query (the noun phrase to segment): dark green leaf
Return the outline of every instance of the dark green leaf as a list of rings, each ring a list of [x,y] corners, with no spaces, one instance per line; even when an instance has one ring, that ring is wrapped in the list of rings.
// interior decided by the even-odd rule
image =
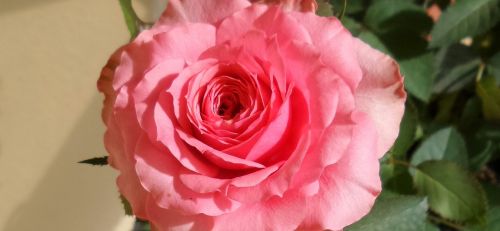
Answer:
[[[451,162],[443,161],[428,161],[417,166],[416,173],[414,177],[415,184],[419,192],[428,197],[429,207],[444,218],[457,221],[462,221],[479,220],[485,215],[487,207],[485,194],[481,186],[466,170]]]
[[[389,54],[389,52],[385,45],[382,42],[376,35],[371,32],[367,30],[364,30],[363,32],[362,30],[358,37],[362,40],[368,44],[372,47],[386,54]]]
[[[434,133],[426,139],[422,143],[415,152],[411,160],[411,164],[415,166],[425,161],[432,160],[445,160],[454,162],[464,167],[468,167],[468,156],[466,147],[465,142],[462,136],[455,128],[451,127],[447,127],[438,131]]]
[[[417,32],[417,34],[430,30],[433,21],[428,17],[423,8],[415,4],[411,1],[395,0],[380,0],[373,3],[367,10],[364,20],[365,24],[377,33],[385,33],[392,30],[400,30]]]
[[[486,193],[488,201],[490,206],[499,207],[500,207],[500,188],[498,185],[494,185],[490,183],[482,183],[482,187],[483,187]]]
[[[442,48],[438,53],[436,57],[437,65],[439,68],[434,85],[433,90],[434,93],[448,93],[460,90],[469,83],[472,83],[477,72],[477,69],[481,61],[479,55],[469,47],[464,46],[460,44],[456,44],[451,46]]]
[[[495,146],[494,146],[492,141],[488,140],[481,141],[483,142],[478,141],[477,143],[480,144],[478,148],[477,153],[473,153],[473,154],[470,160],[470,168],[475,171],[479,171],[483,166],[487,164],[488,161],[490,161],[495,150]]]
[[[342,21],[343,25],[355,36],[359,38],[372,47],[384,53],[388,54],[389,52],[388,50],[379,37],[378,37],[367,28],[364,27],[353,19],[346,16],[342,19]]]
[[[364,231],[368,230],[373,231],[385,231],[389,230],[408,231],[422,231],[426,226],[426,216],[427,204],[425,199],[420,197],[406,196],[395,196],[385,197],[381,196],[376,202],[371,212],[361,220],[345,229],[347,231]]]
[[[85,160],[78,162],[79,163],[94,165],[100,165],[98,166],[108,165],[108,156],[103,156],[105,157],[98,157]]]
[[[362,31],[367,29],[365,28],[363,28],[363,26],[355,20],[354,19],[347,16],[344,16],[341,21],[342,21],[343,26],[347,28],[351,33],[354,36],[358,36],[361,32]]]
[[[410,195],[415,194],[415,189],[412,181],[412,177],[409,172],[407,168],[399,165],[394,165],[394,169],[392,178],[389,179],[384,185],[385,189],[387,189],[402,195]]]
[[[498,0],[461,0],[463,1],[458,1],[453,5],[450,6],[444,11],[439,20],[432,30],[431,34],[432,38],[430,45],[432,47],[436,47],[450,44],[458,41],[467,36],[474,36],[484,32],[494,26],[500,17],[500,14],[498,4]]]
[[[445,123],[449,121],[453,115],[452,116],[453,111],[452,111],[458,96],[458,92],[453,93],[445,95],[441,97],[438,101],[438,111],[434,121],[436,121],[440,123]]]
[[[345,12],[347,15],[354,14],[358,13],[364,10],[365,6],[364,5],[364,1],[362,0],[347,0],[347,3],[346,12]],[[338,12],[343,8],[344,0],[330,0],[330,2],[333,6],[336,12]]]
[[[471,98],[466,102],[461,115],[460,122],[460,129],[464,131],[466,131],[466,133],[471,133],[478,128],[478,124],[480,124],[483,122],[479,120],[482,118],[481,107],[481,103],[478,97],[475,96]]]
[[[396,159],[404,159],[408,150],[413,144],[415,140],[415,136],[417,127],[417,117],[411,108],[412,107],[407,106],[402,120],[400,126],[399,134],[392,148],[392,153]]]
[[[487,120],[499,122],[500,120],[500,88],[496,86],[495,78],[486,76],[482,78],[476,85],[476,91],[482,102],[482,108],[483,114]]]
[[[400,64],[401,70],[405,78],[404,81],[405,87],[412,95],[421,100],[425,102],[429,101],[432,91],[434,76],[435,73],[434,62],[435,64],[434,55],[429,52],[424,54],[414,57],[402,60],[400,60]]]
[[[425,231],[440,231],[440,229],[436,226],[435,225],[428,222],[427,222],[425,227],[424,230]]]
[[[426,39],[419,35],[414,32],[402,30],[395,30],[382,34],[377,34],[381,39],[391,53],[393,57],[399,61],[409,59],[423,55],[428,52],[427,49],[427,45],[428,43]]]
[[[383,186],[384,185],[394,176],[394,167],[396,167],[392,164],[386,163],[382,163],[380,167],[380,174]]]
[[[120,195],[120,199],[123,206],[124,211],[126,215],[132,216],[133,214],[133,212],[130,204],[126,198],[122,195]]]
[[[465,228],[464,231],[496,231],[500,230],[500,207],[495,207],[493,208],[492,208],[488,211],[486,219],[487,219],[487,223],[485,225],[477,224],[479,225],[470,226]]]
[[[497,52],[493,57],[492,56],[488,62],[488,72],[495,77],[497,84],[500,84],[500,52]]]

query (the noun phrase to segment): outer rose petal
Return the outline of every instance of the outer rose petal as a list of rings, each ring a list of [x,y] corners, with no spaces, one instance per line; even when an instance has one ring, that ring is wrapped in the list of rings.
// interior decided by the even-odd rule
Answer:
[[[330,18],[320,17],[314,14],[310,13],[305,14],[296,12],[292,12],[294,18],[309,32],[312,39],[312,44],[321,50],[321,60],[348,84],[352,91],[354,92],[362,77],[362,75],[356,55],[353,51],[357,48],[354,47],[354,39],[348,30],[344,28],[338,19],[331,17]]]
[[[285,8],[286,9],[290,9],[305,12],[314,12],[317,10],[318,6],[317,2],[314,0],[250,0],[250,2],[255,3],[276,4],[282,4]]]
[[[169,0],[167,7],[165,11],[157,22],[155,26],[170,25],[174,25],[181,22],[197,22],[213,24],[237,11],[249,6],[249,2],[245,0]]]
[[[107,124],[112,112],[113,106],[116,96],[115,92],[112,85],[115,71],[116,67],[120,64],[120,58],[124,48],[121,47],[115,51],[111,56],[106,64],[101,71],[100,77],[97,82],[97,86],[98,90],[104,94],[105,98],[103,101],[103,106],[101,114],[103,122]]]
[[[213,219],[210,217],[202,214],[185,216],[179,213],[178,211],[166,209],[158,207],[155,200],[150,196],[146,200],[146,209],[147,214],[152,226],[152,230],[156,231],[185,230],[191,230],[195,231],[202,230],[211,230],[213,226]]]
[[[320,188],[318,194],[312,197],[307,198],[306,204],[307,216],[301,228],[305,230],[321,230],[325,229],[336,230],[341,230],[346,226],[351,224],[358,220],[369,212],[381,190],[381,184],[379,176],[379,166],[378,157],[372,152],[376,146],[377,134],[372,122],[364,113],[354,112],[352,115],[352,121],[356,124],[352,135],[352,139],[350,144],[342,158],[336,163],[325,168],[320,179]]]
[[[306,201],[294,192],[287,192],[281,197],[276,196],[267,200],[245,206],[236,211],[217,217],[215,217],[213,230],[222,231],[231,231],[235,230],[242,231],[265,231],[269,230],[278,231],[284,231],[295,230],[299,226],[300,222],[305,215],[304,209]]]
[[[401,121],[404,111],[404,103],[406,99],[406,94],[404,90],[403,79],[400,73],[398,64],[390,57],[372,48],[358,39],[354,39],[354,43],[355,51],[357,55],[359,63],[363,72],[363,77],[355,94],[357,109],[366,113],[375,123],[379,139],[376,150],[378,157],[382,157],[392,145],[397,137],[399,132],[399,122]]]

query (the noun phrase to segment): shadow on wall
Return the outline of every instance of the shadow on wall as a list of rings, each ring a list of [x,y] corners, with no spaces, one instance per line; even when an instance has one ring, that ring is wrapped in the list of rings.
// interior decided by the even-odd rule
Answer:
[[[52,230],[56,231],[63,230],[81,231],[94,230],[113,230],[119,221],[123,217],[123,213],[115,184],[116,173],[109,167],[100,167],[78,164],[78,161],[93,157],[106,155],[103,148],[102,139],[104,131],[100,117],[101,98],[96,95],[71,132],[53,162],[32,193],[29,199],[14,210],[1,230],[14,230],[19,231]]]
[[[0,0],[0,15],[11,13],[29,8],[45,5],[61,1],[62,0]]]

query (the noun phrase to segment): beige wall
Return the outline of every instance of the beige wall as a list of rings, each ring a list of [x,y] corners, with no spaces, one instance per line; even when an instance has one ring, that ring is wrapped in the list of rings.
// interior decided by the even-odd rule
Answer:
[[[101,139],[104,129],[99,117],[101,98],[94,86],[101,67],[115,48],[129,39],[117,0],[0,0],[0,230],[10,231],[39,230],[128,230],[132,220],[124,218],[115,183],[116,172],[108,167],[92,167],[75,163],[80,160],[105,154]],[[142,8],[140,13],[154,19],[165,1],[152,1],[145,1],[150,8]],[[150,14],[152,9],[156,9],[154,14]]]

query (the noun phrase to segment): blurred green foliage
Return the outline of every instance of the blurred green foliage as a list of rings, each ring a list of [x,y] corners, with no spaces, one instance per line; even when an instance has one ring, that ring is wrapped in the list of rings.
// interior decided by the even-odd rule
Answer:
[[[465,230],[469,231],[488,230],[500,230],[500,187],[496,179],[500,170],[500,0],[348,0],[345,15],[341,20],[354,36],[396,59],[405,78],[405,88],[409,94],[404,117],[400,126],[400,134],[393,147],[381,161],[381,172],[383,192],[369,215],[346,230]],[[344,0],[328,0],[329,6],[322,3],[321,7],[330,7],[337,16],[343,8]]]

